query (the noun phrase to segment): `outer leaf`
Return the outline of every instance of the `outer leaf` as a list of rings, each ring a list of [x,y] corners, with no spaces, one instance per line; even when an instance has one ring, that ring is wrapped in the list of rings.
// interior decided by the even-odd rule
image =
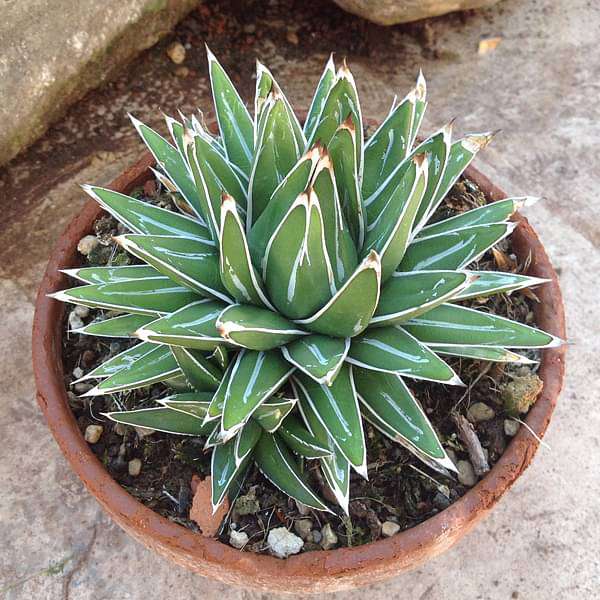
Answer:
[[[287,417],[278,430],[278,434],[288,447],[299,455],[309,459],[315,459],[331,455],[331,451],[325,446],[319,443],[317,439],[305,428],[295,416],[291,415]]]
[[[401,323],[430,310],[436,306],[448,300],[457,298],[462,291],[471,285],[477,276],[460,271],[419,271],[417,272],[396,272],[386,284],[382,291],[375,315],[371,321],[371,326],[386,326]]]
[[[347,361],[361,367],[374,370],[394,373],[412,378],[429,380],[454,385],[462,385],[461,381],[451,368],[428,348],[407,332],[396,325],[382,328],[370,329],[352,341]]]
[[[99,379],[108,377],[112,375],[131,364],[157,347],[156,345],[149,342],[143,342],[133,346],[122,352],[110,358],[100,365],[77,380],[77,382],[90,379]]]
[[[453,465],[421,407],[401,378],[396,375],[361,369],[355,369],[355,379],[358,396],[362,404],[367,406],[369,410],[385,423],[394,434],[394,439],[412,451],[417,450],[419,455],[424,454],[446,469],[454,469]]]
[[[373,250],[341,288],[326,305],[310,318],[297,321],[302,326],[312,331],[334,337],[352,337],[362,332],[368,325],[378,304],[381,273],[381,265],[379,257]]]
[[[147,262],[176,282],[189,288],[204,296],[212,296],[227,302],[231,301],[219,275],[219,260],[214,246],[198,239],[193,240],[177,237],[165,236],[123,235],[114,238],[117,243],[133,255]]]
[[[328,148],[332,159],[335,175],[335,180],[342,210],[357,249],[361,249],[365,239],[365,218],[361,192],[359,185],[358,167],[356,150],[357,138],[353,120],[349,117],[338,129],[329,143]]]
[[[366,447],[353,379],[351,366],[344,364],[332,385],[328,387],[317,383],[311,378],[301,374],[295,379],[306,400],[310,405],[338,448],[360,475],[367,479],[366,452]],[[305,400],[301,394],[300,401]]]
[[[137,337],[144,340],[162,344],[167,344],[203,350],[213,350],[224,341],[216,328],[216,320],[226,305],[222,303],[205,299],[191,303],[165,317],[154,321],[136,332]]]
[[[253,138],[253,125],[251,117],[231,81],[208,47],[207,52],[209,64],[209,71],[216,115],[227,158],[245,174],[249,176],[252,158]]]
[[[272,397],[260,405],[253,414],[253,419],[258,423],[269,433],[275,432],[280,426],[282,422],[295,406],[297,402],[296,398],[289,399]]]
[[[157,400],[161,405],[175,411],[179,411],[192,416],[203,421],[206,414],[212,397],[212,393],[208,392],[190,392],[177,394]]]
[[[288,361],[319,383],[331,385],[335,379],[347,355],[351,340],[317,334],[313,334],[294,341],[281,349],[284,356]]]
[[[420,70],[417,80],[415,91],[416,98],[414,116],[413,115],[412,125],[411,142],[409,146],[413,145],[416,138],[423,119],[427,104],[426,99],[427,91],[426,81],[421,70]]]
[[[210,432],[211,428],[202,424],[200,420],[193,416],[180,411],[164,407],[143,409],[130,411],[102,413],[107,417],[114,421],[128,425],[142,427],[167,433],[194,436],[202,436],[206,435]]]
[[[182,287],[167,278],[161,279],[133,280],[114,283],[80,286],[48,295],[58,300],[91,307],[123,311],[143,315],[158,315],[172,312],[198,299],[198,295],[186,287]]]
[[[252,263],[243,225],[238,215],[234,199],[229,196],[224,196],[221,207],[220,254],[220,269],[221,279],[226,289],[237,301],[252,304],[269,308],[273,308],[265,294],[261,280]]]
[[[285,381],[293,369],[277,352],[259,352],[243,350],[238,353],[231,372],[224,395],[224,402],[221,428],[225,438],[233,434],[240,429],[260,404],[277,391]]]
[[[210,238],[210,234],[206,226],[195,219],[170,211],[113,191],[95,186],[83,185],[82,188],[108,212],[130,229],[136,233],[152,235],[178,235],[184,237],[206,239]]]
[[[307,333],[277,313],[264,309],[248,305],[237,304],[226,308],[220,315],[216,325],[218,330],[225,340],[252,350],[270,350],[283,345]]]
[[[173,346],[171,350],[188,384],[197,392],[208,391],[213,391],[217,389],[220,383],[222,376],[222,372],[214,365],[207,360],[199,351],[178,346]]]
[[[330,91],[337,79],[332,54],[329,58],[318,84],[310,106],[304,126],[304,132],[307,139],[312,139],[312,133],[321,119],[321,116],[325,102]]]
[[[126,338],[131,337],[134,332],[141,327],[154,320],[154,316],[131,314],[127,314],[99,321],[95,321],[81,328],[71,331],[81,334],[93,335],[101,337],[119,337]]]
[[[428,184],[428,161],[421,155],[416,156],[405,177],[410,182],[408,186],[403,186],[404,182],[395,190],[386,206],[374,222],[369,224],[366,238],[363,253],[376,250],[381,257],[381,279],[385,282],[392,274],[401,262],[406,252],[412,227],[418,210],[422,203]]]
[[[511,362],[523,364],[529,364],[537,362],[526,357],[510,351],[504,348],[488,346],[446,346],[436,345],[429,347],[435,352],[442,355],[447,355],[478,360],[496,362]]]
[[[103,395],[119,391],[136,389],[172,379],[181,373],[178,365],[169,348],[165,346],[158,346],[109,377],[87,392],[82,396],[92,396]]]
[[[411,271],[449,269],[460,269],[482,256],[487,250],[512,233],[517,224],[513,223],[503,223],[490,225],[477,226],[416,240],[410,245],[399,267],[398,271]]]
[[[311,191],[310,196],[303,194],[295,201],[268,244],[263,265],[264,280],[272,302],[282,314],[292,319],[301,319],[309,316],[326,303],[334,292],[333,274],[327,253],[324,237],[324,226],[319,202],[315,194]],[[307,295],[306,290],[312,291]]]
[[[126,265],[123,266],[88,267],[69,269],[63,269],[62,272],[74,278],[89,284],[109,283],[113,283],[138,279],[159,278],[165,277],[150,265]]]
[[[531,197],[520,197],[518,198],[510,198],[491,203],[456,215],[447,219],[425,226],[418,234],[419,239],[478,225],[489,225],[506,221],[510,216],[523,207],[533,205],[539,199]]]
[[[304,479],[295,461],[283,443],[277,438],[277,434],[272,435],[264,433],[255,448],[254,456],[256,463],[265,476],[277,487],[289,496],[309,507],[321,511],[330,512],[326,505],[314,494]]]
[[[246,423],[238,434],[235,439],[235,450],[236,464],[238,465],[242,464],[245,459],[248,458],[261,436],[263,431],[260,425],[252,419],[246,422]]]
[[[134,126],[150,151],[161,169],[166,173],[169,178],[175,185],[186,201],[194,210],[198,216],[201,216],[197,200],[197,194],[194,184],[183,156],[166,139],[131,115],[129,115]]]
[[[444,304],[406,323],[403,327],[422,342],[429,344],[469,346],[499,346],[517,348],[553,347],[562,344],[561,340],[545,332],[511,320],[506,318],[461,306],[449,304]]]
[[[551,280],[515,274],[502,272],[482,271],[472,271],[470,272],[474,279],[471,284],[457,295],[453,300],[462,300],[475,297],[482,297],[500,293],[510,293],[516,290],[533,287],[547,282]]]
[[[245,460],[240,464],[236,463],[236,456],[235,452],[236,440],[232,440],[215,446],[212,452],[211,463],[212,504],[213,510],[213,514],[224,499],[227,492],[240,474],[245,470],[249,462],[250,456],[247,456]]]

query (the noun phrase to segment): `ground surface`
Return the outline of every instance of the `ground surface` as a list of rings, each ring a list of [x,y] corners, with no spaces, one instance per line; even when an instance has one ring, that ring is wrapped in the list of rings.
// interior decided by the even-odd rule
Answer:
[[[246,72],[257,55],[270,64],[295,104],[305,104],[330,49],[347,56],[361,87],[364,112],[383,117],[394,93],[404,94],[421,66],[429,82],[430,109],[425,122],[426,132],[457,115],[457,132],[501,127],[503,132],[478,160],[478,166],[512,195],[537,194],[547,198],[528,213],[560,272],[567,309],[570,342],[567,382],[550,429],[534,463],[486,521],[452,550],[416,571],[381,585],[338,596],[345,599],[400,597],[414,599],[596,598],[600,587],[600,528],[597,512],[600,483],[598,468],[600,422],[597,295],[596,274],[600,268],[600,205],[596,199],[600,184],[600,160],[597,150],[600,129],[598,36],[600,32],[600,9],[587,0],[506,0],[494,8],[462,19],[450,15],[423,25],[384,29],[366,26],[327,3],[279,1],[246,3],[244,11],[231,2],[209,2],[176,31],[180,41],[191,44],[183,73],[165,58],[163,45],[150,51],[114,84],[84,99],[67,117],[30,151],[0,173],[0,194],[2,198],[0,260],[0,379],[3,383],[0,401],[1,479],[0,498],[0,595],[9,599],[128,599],[184,597],[260,599],[271,596],[231,588],[194,576],[139,546],[110,522],[71,472],[45,426],[34,400],[29,337],[36,288],[52,243],[85,200],[76,183],[106,183],[136,157],[141,148],[126,125],[126,111],[156,123],[159,109],[171,112],[209,104],[202,49],[205,39],[236,77],[245,72],[241,90],[249,100],[253,83]],[[499,35],[504,39],[493,53],[477,55],[479,38]]]

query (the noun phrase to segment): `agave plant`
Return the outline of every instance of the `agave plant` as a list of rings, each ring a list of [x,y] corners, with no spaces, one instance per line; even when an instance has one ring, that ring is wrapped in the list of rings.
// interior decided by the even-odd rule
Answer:
[[[477,133],[452,142],[450,124],[416,144],[426,104],[426,85],[422,74],[404,100],[395,103],[379,128],[366,140],[355,80],[345,64],[336,72],[332,58],[328,61],[302,126],[269,69],[258,63],[253,119],[221,65],[209,51],[209,69],[219,136],[210,135],[201,117],[166,118],[171,142],[132,117],[133,124],[156,160],[155,177],[174,194],[179,213],[104,188],[83,186],[98,203],[132,232],[114,239],[142,264],[71,269],[64,272],[86,284],[56,293],[56,299],[104,310],[104,317],[76,331],[86,335],[139,338],[140,342],[83,376],[100,381],[85,396],[115,394],[164,381],[174,393],[158,401],[159,407],[108,413],[114,421],[182,435],[207,436],[206,447],[212,449],[212,502],[215,509],[253,461],[273,484],[304,505],[320,510],[330,509],[308,484],[303,469],[303,459],[319,460],[321,471],[343,510],[348,510],[350,471],[368,477],[363,419],[434,468],[447,471],[454,468],[434,430],[405,381],[412,379],[463,385],[443,356],[502,362],[527,362],[515,349],[553,347],[560,341],[541,330],[462,305],[463,301],[541,284],[541,279],[503,272],[469,271],[467,267],[515,229],[510,216],[531,198],[507,198],[441,221],[432,219],[444,197],[491,135]]]

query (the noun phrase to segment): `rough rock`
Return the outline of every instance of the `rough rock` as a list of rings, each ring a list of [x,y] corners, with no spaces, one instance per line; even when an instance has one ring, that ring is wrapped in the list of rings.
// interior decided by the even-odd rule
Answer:
[[[467,412],[467,417],[471,422],[476,423],[490,420],[495,416],[495,412],[493,408],[482,402],[476,402],[470,406]]]
[[[381,25],[392,25],[437,16],[451,12],[470,9],[488,7],[495,4],[500,0],[333,0],[343,9]]]
[[[338,542],[338,538],[336,534],[328,522],[321,530],[322,538],[320,544],[323,549],[326,550],[330,549],[336,546]]]
[[[543,387],[543,382],[535,373],[527,372],[521,376],[517,376],[502,388],[502,398],[506,411],[510,414],[515,416],[526,413],[535,402]]]
[[[286,558],[293,554],[297,554],[302,549],[304,542],[300,537],[289,531],[284,527],[280,527],[271,530],[268,535],[267,542],[271,554],[279,558]]]
[[[229,502],[227,497],[213,514],[211,499],[211,478],[209,476],[202,480],[196,480],[194,495],[191,510],[190,508],[189,518],[197,523],[201,530],[203,536],[208,537],[214,537],[217,533],[229,509]]]
[[[112,77],[142,50],[151,46],[166,33],[197,4],[199,0],[183,0],[176,2],[165,0],[113,0],[77,2],[70,0],[22,0],[18,2],[3,2],[0,23],[0,119],[4,126],[0,129],[0,165],[8,161],[38,137],[55,121],[63,115],[67,107],[91,90]]]
[[[99,241],[96,236],[92,235],[86,235],[78,242],[77,249],[82,255],[87,256],[99,245]]]
[[[468,461],[464,460],[460,460],[457,464],[458,474],[458,479],[460,483],[466,486],[471,487],[477,483],[477,477],[474,471],[472,464]]]
[[[381,532],[384,537],[390,537],[396,534],[400,529],[400,525],[392,521],[385,521],[382,525]]]
[[[238,549],[242,549],[247,543],[249,538],[247,533],[243,531],[238,531],[233,528],[230,532],[229,541],[230,545]]]
[[[248,494],[240,496],[236,499],[234,509],[238,516],[242,516],[251,514],[255,514],[260,509],[260,505],[257,499],[255,493],[251,491]]]
[[[103,426],[99,425],[92,425],[87,426],[85,430],[84,437],[87,442],[91,444],[97,443],[102,435],[103,431]]]

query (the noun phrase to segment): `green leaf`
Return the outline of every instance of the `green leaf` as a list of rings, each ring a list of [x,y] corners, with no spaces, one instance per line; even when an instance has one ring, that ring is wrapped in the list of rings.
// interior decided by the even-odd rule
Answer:
[[[365,236],[365,216],[359,184],[358,165],[356,151],[356,132],[352,119],[348,118],[337,130],[329,143],[328,148],[332,160],[340,205],[354,243],[358,249],[362,248]]]
[[[471,227],[422,239],[416,239],[409,246],[398,270],[403,271],[437,270],[444,269],[460,269],[482,256],[487,250],[512,233],[517,224],[512,222]]]
[[[129,115],[134,126],[155,159],[158,165],[167,175],[197,215],[201,217],[197,200],[197,192],[192,178],[187,165],[183,157],[176,148],[169,143],[166,139],[131,115]]]
[[[335,66],[333,60],[333,54],[331,54],[319,81],[308,111],[306,120],[304,126],[304,132],[307,139],[312,139],[312,134],[320,120],[324,105],[330,91],[336,80]]]
[[[444,468],[452,468],[451,463],[441,443],[423,410],[406,385],[398,375],[357,368],[354,375],[358,396],[361,404],[367,406],[394,434],[394,439],[412,451],[416,448],[421,453],[440,463]]]
[[[415,104],[415,109],[412,124],[411,141],[409,146],[412,146],[417,137],[418,132],[422,123],[427,104],[426,100],[427,90],[426,81],[421,70],[420,71],[417,80],[415,90],[416,101]]]
[[[451,346],[433,345],[429,347],[435,352],[439,354],[492,362],[508,362],[524,364],[529,364],[537,362],[522,355],[515,353],[504,348],[488,346]]]
[[[264,126],[257,141],[257,146],[251,172],[248,202],[248,213],[247,222],[248,230],[254,224],[266,207],[272,194],[296,163],[302,150],[298,145],[294,132],[293,122],[283,100],[279,97],[270,95],[265,104]]]
[[[387,204],[373,222],[369,223],[363,250],[364,255],[373,250],[377,251],[381,258],[381,279],[384,283],[392,274],[401,262],[407,249],[412,228],[418,209],[422,202],[428,183],[429,172],[428,161],[421,155],[417,155],[413,160],[401,183],[391,195]]]
[[[382,328],[369,329],[360,336],[352,340],[347,361],[360,367],[380,371],[389,372],[417,379],[422,379],[454,385],[462,385],[461,381],[451,368],[433,352],[411,335],[396,325]]]
[[[253,261],[257,268],[261,266],[269,241],[294,202],[307,187],[314,171],[315,167],[321,156],[322,147],[314,147],[302,156],[273,193],[266,207],[254,224],[248,234],[248,242]]]
[[[118,354],[110,358],[100,365],[77,380],[77,382],[90,379],[99,379],[109,377],[114,374],[133,363],[143,356],[157,348],[157,345],[149,342],[143,342],[137,344]]]
[[[300,398],[300,403],[306,402],[310,405],[338,448],[360,475],[367,479],[366,452],[366,446],[354,384],[351,366],[344,364],[331,387],[316,383],[312,378],[299,374],[295,379],[295,383],[301,391]]]
[[[449,304],[443,304],[403,325],[404,329],[426,344],[472,346],[498,346],[516,348],[538,348],[558,346],[562,343],[559,339],[538,329],[516,322],[506,318],[461,306]]]
[[[93,396],[109,394],[119,391],[138,389],[156,383],[166,381],[175,377],[181,373],[178,365],[168,346],[156,346],[155,348],[109,377],[87,392],[82,396]]]
[[[238,354],[232,368],[230,377],[227,381],[224,396],[222,423],[222,431],[225,437],[233,434],[242,427],[258,406],[277,391],[286,380],[294,368],[290,365],[276,352],[261,352],[242,350]]]
[[[536,202],[538,198],[528,197],[520,197],[518,198],[510,198],[491,203],[456,215],[447,219],[428,225],[419,231],[417,238],[424,238],[461,229],[478,225],[489,225],[504,222],[513,214],[522,207],[529,206]]]
[[[264,257],[263,276],[271,300],[281,313],[291,319],[299,319],[308,317],[325,304],[331,297],[335,291],[332,271],[325,244],[323,219],[319,202],[313,191],[309,195],[303,194],[295,201],[270,240]],[[310,289],[310,294],[305,293]]]
[[[337,191],[333,167],[329,155],[325,152],[316,167],[313,177],[312,187],[320,205],[323,223],[325,243],[333,273],[336,288],[343,284],[356,267],[358,262],[356,248],[343,214]]]
[[[395,272],[383,288],[375,314],[369,326],[386,326],[401,323],[430,310],[436,306],[448,300],[458,298],[461,291],[469,287],[477,276],[461,271],[422,271],[418,272]]]
[[[221,207],[220,254],[219,266],[221,279],[226,289],[237,301],[252,304],[263,307],[273,308],[265,294],[262,282],[252,263],[243,225],[237,212],[235,201],[229,196],[224,196]]]
[[[482,134],[473,134],[466,137],[453,143],[450,148],[446,166],[443,173],[440,183],[420,223],[421,225],[427,222],[441,203],[444,198],[466,168],[472,161],[476,154],[490,142],[493,136],[492,132]]]
[[[208,357],[211,362],[216,365],[222,370],[226,369],[229,363],[229,356],[226,346],[220,345],[215,348]]]
[[[84,267],[85,268],[63,269],[60,271],[74,278],[89,284],[110,283],[140,279],[157,278],[163,278],[159,271],[148,265],[126,265],[124,266]]]
[[[188,238],[210,239],[210,233],[206,226],[195,219],[158,207],[123,194],[95,186],[83,185],[82,188],[108,212],[135,233],[151,235],[176,235]]]
[[[453,300],[462,300],[477,297],[483,297],[499,293],[510,293],[513,291],[536,286],[551,281],[548,279],[544,279],[522,275],[502,272],[482,271],[469,271],[473,278],[469,286],[462,290]]]
[[[240,464],[236,463],[236,456],[235,452],[236,440],[232,440],[215,446],[212,452],[211,463],[212,509],[213,507],[213,515],[224,499],[227,492],[237,478],[246,468],[249,463],[250,454]]]
[[[129,411],[102,413],[107,417],[114,421],[128,425],[142,427],[166,433],[195,436],[203,436],[208,434],[211,428],[203,425],[201,421],[193,416],[179,411],[164,407],[158,407]]]
[[[405,159],[411,150],[412,140],[412,128],[417,98],[417,88],[415,88],[398,104],[393,106],[389,114],[365,144],[364,159],[364,175],[362,185],[362,192],[365,197],[371,196],[385,181],[399,163]]]
[[[245,174],[249,176],[253,151],[253,122],[245,106],[230,79],[211,51],[207,49],[209,72],[212,87],[213,99],[219,128],[228,160],[234,164]]]
[[[318,440],[306,429],[294,415],[289,415],[283,422],[278,430],[278,434],[290,449],[301,456],[310,459],[315,459],[330,455],[331,453],[329,449],[318,442]]]
[[[308,334],[277,313],[253,306],[237,304],[228,307],[222,312],[216,324],[217,328],[224,339],[236,345],[253,350],[270,350],[286,344],[300,336]]]
[[[176,394],[157,400],[161,404],[170,409],[175,411],[179,411],[192,416],[203,421],[207,413],[209,404],[213,394],[210,392],[189,392]]]
[[[71,331],[75,333],[99,336],[102,337],[119,337],[126,338],[131,337],[133,333],[143,326],[154,320],[154,316],[131,314],[126,314],[117,317],[105,319],[101,321],[95,321],[81,328]]]
[[[254,451],[254,458],[257,465],[267,479],[286,494],[305,505],[316,510],[331,512],[327,507],[314,493],[307,484],[294,459],[284,444],[277,438],[277,434],[263,433]]]
[[[199,299],[198,295],[186,287],[179,286],[169,279],[156,279],[134,280],[103,284],[81,286],[57,292],[48,296],[61,301],[92,307],[128,312],[143,315],[159,315],[172,312]]]
[[[267,432],[272,433],[276,431],[280,426],[282,422],[298,402],[296,398],[282,398],[272,397],[259,405],[253,414],[253,418]]]
[[[372,251],[341,288],[326,305],[310,318],[297,321],[297,323],[311,331],[334,337],[353,337],[362,332],[368,325],[374,313],[378,303],[381,272],[381,265],[379,257],[376,252]]]
[[[209,351],[214,349],[224,342],[216,327],[216,322],[219,315],[226,306],[221,302],[204,299],[189,304],[165,317],[154,321],[136,332],[137,337],[144,340],[162,344],[167,344],[192,348]]]
[[[261,426],[251,419],[246,422],[242,429],[235,438],[235,450],[236,464],[239,465],[248,457],[256,445],[262,434],[262,430]]]
[[[288,361],[319,383],[330,385],[335,379],[347,355],[351,340],[316,334],[312,334],[296,340],[281,349],[284,356]]]
[[[162,273],[177,282],[195,291],[200,295],[216,297],[226,302],[231,302],[221,281],[219,270],[219,258],[214,246],[199,239],[195,240],[169,236],[150,236],[129,234],[115,237],[115,241],[126,250],[135,256],[149,263]]]
[[[207,360],[199,351],[179,346],[173,346],[171,350],[188,384],[197,392],[210,391],[216,390],[219,386],[222,376],[222,372],[214,365]]]

